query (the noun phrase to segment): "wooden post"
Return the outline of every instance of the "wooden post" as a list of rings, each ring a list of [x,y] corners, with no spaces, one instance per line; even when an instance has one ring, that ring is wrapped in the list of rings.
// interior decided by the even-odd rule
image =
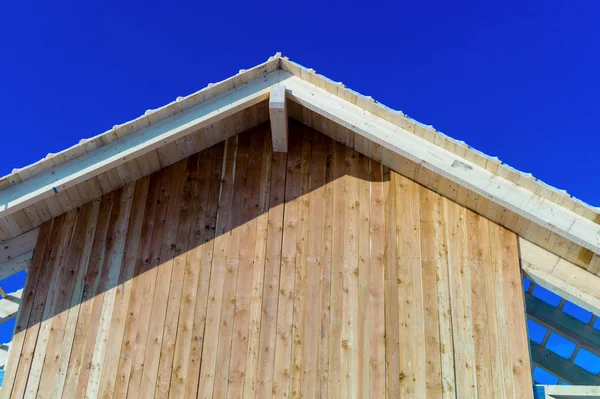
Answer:
[[[271,125],[273,148],[274,152],[288,152],[288,119],[284,85],[276,85],[271,87],[270,92],[269,109]]]

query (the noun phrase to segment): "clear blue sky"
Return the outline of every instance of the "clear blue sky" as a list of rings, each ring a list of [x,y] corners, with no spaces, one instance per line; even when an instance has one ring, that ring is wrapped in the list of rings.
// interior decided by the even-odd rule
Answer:
[[[0,12],[0,139],[1,150],[0,176],[41,158],[142,114],[146,109],[154,108],[261,62],[278,51],[300,63],[405,113],[510,164],[594,205],[600,206],[600,186],[598,182],[600,135],[597,117],[600,106],[600,3],[593,1],[459,2],[397,2],[385,7],[372,2],[351,3],[333,2],[326,6],[316,2],[245,2],[241,4],[213,2],[174,3],[124,2],[37,2],[6,0]]]
[[[457,2],[439,1],[417,2],[395,2],[387,7],[370,1],[357,4],[338,2],[246,2],[239,4],[218,2],[164,3],[138,2],[36,2],[4,0],[0,14],[0,176],[35,161],[142,114],[147,109],[154,108],[262,62],[279,50],[290,58],[410,116],[472,146],[596,206],[600,206],[599,162],[600,128],[597,122],[600,106],[600,3],[596,1]],[[17,275],[12,284],[22,284],[23,275]]]

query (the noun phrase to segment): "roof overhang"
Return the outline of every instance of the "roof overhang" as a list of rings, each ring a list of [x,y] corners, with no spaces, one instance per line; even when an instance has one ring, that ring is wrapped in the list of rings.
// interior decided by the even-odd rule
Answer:
[[[15,244],[22,241],[31,242],[36,229],[42,222],[98,197],[107,191],[184,157],[236,133],[236,117],[242,112],[256,112],[256,107],[268,106],[271,89],[280,94],[284,86],[286,98],[270,102],[274,135],[285,139],[285,127],[280,117],[282,108],[290,116],[322,132],[435,191],[510,229],[526,240],[521,246],[524,269],[534,277],[547,283],[585,308],[600,314],[600,296],[590,283],[600,284],[600,220],[597,210],[539,181],[438,132],[347,88],[277,55],[260,65],[156,110],[149,111],[143,116],[22,169],[0,180],[0,240],[5,243],[0,250],[0,263],[10,261],[12,268],[27,264],[25,259],[34,246]],[[176,151],[153,168],[143,168],[135,174],[117,173],[133,162],[180,143],[192,136],[199,142],[195,147],[188,145],[188,151]],[[110,173],[111,185],[86,192],[82,199],[71,201],[72,193],[86,191],[81,188]],[[563,272],[571,269],[578,279],[558,282],[557,275],[559,260]],[[268,111],[262,118],[254,116],[246,127],[260,123],[268,116]],[[558,260],[551,267],[542,260],[553,256]],[[539,250],[550,255],[540,258]],[[54,207],[45,203],[58,202]]]

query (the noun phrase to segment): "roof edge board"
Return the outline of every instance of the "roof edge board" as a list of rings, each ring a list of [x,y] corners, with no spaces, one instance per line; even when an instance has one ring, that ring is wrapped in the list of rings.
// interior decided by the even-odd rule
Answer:
[[[343,126],[377,144],[418,164],[516,213],[538,225],[590,250],[596,254],[600,253],[600,225],[496,174],[402,128],[296,76],[286,81],[287,93],[290,99],[318,114]],[[393,165],[386,165],[393,169]]]
[[[288,78],[289,74],[280,70],[276,70],[236,87],[187,109],[149,125],[92,151],[15,185],[0,191],[0,217],[5,217],[31,204],[53,195],[108,170],[204,127],[253,105],[268,99],[270,86]]]
[[[596,223],[600,223],[600,207],[595,207],[570,195],[565,191],[546,184],[528,173],[522,172],[502,162],[496,158],[479,151],[462,141],[454,139],[438,131],[432,126],[424,124],[409,117],[401,111],[390,108],[368,96],[363,95],[350,89],[340,82],[335,82],[311,69],[289,60],[286,56],[280,59],[282,69],[288,71],[296,76],[313,84],[328,92],[348,101],[353,104],[359,106],[389,122],[405,129],[410,132],[475,163],[494,173],[500,174],[509,180],[538,194],[544,192],[543,197]]]

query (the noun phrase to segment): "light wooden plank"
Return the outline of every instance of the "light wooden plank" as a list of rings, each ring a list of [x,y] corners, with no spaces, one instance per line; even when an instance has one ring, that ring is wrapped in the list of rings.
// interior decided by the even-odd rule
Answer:
[[[65,259],[64,270],[58,280],[59,287],[55,304],[52,327],[48,339],[48,348],[44,357],[39,386],[38,397],[50,397],[55,387],[55,378],[59,370],[59,365],[69,362],[61,359],[62,345],[68,325],[68,317],[76,279],[72,277],[78,274],[79,261],[83,251],[86,238],[89,220],[93,215],[93,202],[77,212],[75,227],[67,245],[68,253]],[[67,335],[66,339],[72,338]]]
[[[297,124],[291,123],[290,128],[291,134],[290,136],[286,179],[284,220],[280,280],[277,320],[277,338],[275,346],[273,397],[282,398],[289,395],[290,379],[292,371],[291,366],[293,331],[292,325],[294,310],[295,286],[295,276],[297,260],[299,225],[299,210],[302,199],[302,182],[301,178],[302,158],[302,128]]]
[[[329,397],[342,397],[342,383],[344,376],[344,370],[342,366],[342,351],[346,350],[343,344],[342,333],[343,303],[343,291],[344,239],[343,239],[346,209],[345,170],[345,146],[335,141],[333,158],[334,168],[333,195],[333,221],[331,278],[331,304],[329,334],[330,338],[329,365],[329,378],[328,393]]]
[[[424,327],[426,359],[426,388],[428,397],[442,397],[441,351],[440,342],[438,300],[437,258],[439,249],[435,233],[435,193],[428,189],[420,186],[419,191],[420,231],[421,237],[423,304],[423,309],[425,320]]]
[[[600,397],[600,386],[577,386],[555,385],[549,385],[544,387],[547,399],[584,399],[591,398]]]
[[[379,163],[371,160],[371,187],[370,204],[362,203],[361,206],[370,206],[369,232],[370,244],[370,265],[368,273],[368,282],[369,334],[368,338],[369,346],[368,359],[369,369],[369,398],[386,398],[386,370],[385,307],[384,302],[385,298],[386,240],[386,228],[384,198],[383,166]],[[361,316],[357,312],[356,317],[360,324]],[[366,234],[366,231],[360,230],[359,235]]]
[[[148,338],[145,350],[139,395],[143,398],[154,396],[163,339],[163,331],[165,323],[170,285],[176,249],[179,224],[187,165],[187,161],[183,160],[174,165],[173,172],[173,179],[169,195],[164,232],[160,252],[160,259],[156,274],[156,282],[153,293],[152,310],[150,318]]]
[[[65,272],[65,261],[68,254],[69,244],[76,220],[77,216],[75,210],[65,214],[65,222],[58,242],[52,254],[50,261],[46,266],[52,270],[48,291],[42,315],[42,319],[31,363],[27,378],[27,383],[25,389],[25,396],[34,397],[38,392],[44,360],[48,347],[49,338],[54,325],[60,323],[58,319],[55,324],[55,308],[57,297],[57,291],[60,292],[59,284],[61,275]]]
[[[323,283],[321,279],[321,266],[323,251],[324,210],[323,205],[324,187],[326,178],[324,136],[311,129],[310,179],[309,192],[304,198],[308,197],[309,207],[307,217],[306,259],[305,270],[305,281],[302,281],[304,293],[302,296],[305,302],[303,307],[305,327],[304,334],[301,338],[303,345],[302,349],[303,377],[301,383],[300,395],[306,397],[317,397],[318,380],[321,376],[317,374],[319,362],[321,322],[321,287]]]
[[[136,261],[135,270],[131,292],[120,351],[119,362],[116,368],[116,376],[113,393],[113,396],[117,398],[125,397],[127,393],[134,352],[138,322],[145,297],[143,288],[147,283],[146,267],[150,264],[150,253],[153,229],[157,207],[159,193],[160,173],[155,173],[149,177],[148,190],[144,207],[144,219],[138,245],[138,250],[135,256]]]
[[[514,397],[514,379],[509,337],[513,332],[509,324],[510,320],[510,313],[509,302],[504,290],[504,268],[502,252],[502,244],[500,238],[500,229],[495,223],[488,223],[488,228],[490,244],[490,250],[491,276],[493,279],[493,288],[495,299],[495,311],[497,319],[499,336],[498,353],[500,355],[501,369],[496,371],[496,378],[502,378],[504,384],[502,397]]]
[[[200,270],[195,306],[191,346],[189,351],[184,354],[187,359],[187,375],[184,379],[184,397],[196,397],[200,375],[200,370],[204,340],[207,307],[209,299],[209,285],[211,280],[212,262],[214,250],[216,228],[219,215],[219,198],[221,190],[221,183],[225,152],[225,143],[221,143],[214,148],[214,155],[211,168],[206,211],[206,219],[203,225],[197,225],[197,229],[202,229],[200,262],[199,266]]]
[[[140,388],[144,367],[145,354],[150,332],[149,327],[152,310],[152,304],[160,259],[162,245],[166,230],[169,201],[171,194],[174,171],[174,165],[161,171],[157,176],[159,180],[157,189],[151,191],[148,200],[153,200],[157,205],[152,219],[147,219],[147,225],[151,232],[149,247],[144,247],[145,252],[143,259],[142,267],[138,275],[140,283],[140,308],[139,313],[133,313],[133,322],[137,321],[137,332],[131,332],[133,338],[131,342],[132,348],[130,353],[131,359],[125,358],[125,363],[120,365],[122,372],[119,378],[123,382],[116,385],[115,390],[115,395],[120,392],[131,397],[139,397]],[[122,368],[130,363],[130,371]]]
[[[182,176],[184,180],[183,193],[179,213],[176,240],[173,256],[174,257],[169,290],[168,299],[162,298],[167,301],[166,316],[165,314],[162,342],[156,380],[155,397],[167,397],[169,393],[178,326],[189,314],[180,314],[180,310],[186,265],[186,258],[191,235],[192,226],[195,227],[198,211],[198,207],[195,201],[196,182],[198,178],[198,155],[187,158],[185,172]]]
[[[472,309],[472,324],[475,347],[475,362],[477,381],[477,394],[485,397],[492,396],[492,370],[490,358],[490,333],[488,328],[486,300],[488,294],[485,289],[484,280],[485,267],[484,260],[484,250],[486,235],[482,234],[479,226],[482,222],[480,216],[475,214],[468,210],[466,219],[468,239],[468,265],[465,269],[466,274],[470,275],[470,290]]]
[[[207,212],[212,164],[215,151],[211,148],[199,153],[196,160],[197,173],[190,175],[191,193],[193,197],[190,215],[191,227],[187,251],[181,255],[185,257],[182,292],[180,303],[179,316],[176,334],[171,375],[168,395],[174,397],[183,397],[185,390],[185,384],[189,363],[189,354],[191,350],[196,302],[198,297],[199,279],[201,274],[206,279],[205,271],[210,268],[201,268],[201,259],[206,227],[208,221]]]
[[[327,398],[329,383],[329,361],[330,341],[329,330],[331,302],[331,278],[332,250],[333,230],[332,226],[333,220],[333,181],[335,178],[335,173],[333,160],[334,142],[329,138],[325,138],[325,156],[324,160],[325,164],[325,184],[323,196],[320,204],[323,208],[323,213],[324,217],[323,222],[322,251],[320,261],[321,277],[321,304],[320,339],[318,356],[317,385],[316,397],[323,398]]]
[[[472,314],[470,302],[467,298],[467,294],[470,300],[470,281],[463,277],[468,257],[467,244],[466,211],[455,203],[444,199],[444,207],[447,223],[448,264],[452,318],[452,328],[454,339],[454,350],[456,382],[456,392],[458,397],[477,397],[477,390],[476,369],[474,341],[471,326]]]
[[[226,257],[226,270],[222,298],[218,344],[216,358],[213,397],[226,397],[229,377],[233,332],[233,323],[236,301],[237,280],[240,261],[240,256],[244,218],[244,202],[247,196],[250,136],[248,132],[238,135],[238,141],[233,199],[230,231]]]
[[[102,373],[98,393],[101,397],[110,397],[114,395],[116,380],[118,372],[122,344],[124,339],[129,306],[133,289],[137,260],[144,222],[148,192],[150,185],[150,177],[145,177],[135,183],[135,189],[133,196],[130,214],[126,231],[126,238],[122,263],[119,275],[119,285],[115,287],[115,295],[107,341],[106,351],[102,365]]]
[[[509,347],[512,363],[513,381],[514,397],[532,398],[533,394],[530,388],[533,384],[530,366],[530,361],[523,294],[522,279],[519,264],[518,242],[515,234],[501,227],[497,227],[500,231],[499,240],[501,246],[502,266],[503,295],[505,302],[506,319],[509,332]]]
[[[261,189],[261,182],[266,128],[255,128],[251,133],[249,150],[248,169],[242,224],[238,229],[240,229],[242,238],[239,256],[240,261],[237,279],[237,287],[234,301],[235,307],[233,322],[233,334],[231,346],[231,358],[229,366],[229,373],[227,394],[229,398],[242,398],[245,368],[247,357],[250,311],[250,303],[253,283],[255,250],[257,231],[257,226]]]
[[[200,379],[198,391],[198,398],[212,398],[215,381],[215,370],[217,358],[221,312],[223,297],[223,291],[227,266],[227,253],[231,227],[231,218],[235,211],[233,207],[237,137],[228,140],[226,145],[222,179],[221,192],[219,200],[219,209],[210,282],[208,307],[206,313],[206,322],[202,356],[202,367],[200,371]]]
[[[257,389],[258,361],[260,349],[260,332],[262,312],[264,280],[268,239],[268,229],[272,167],[272,146],[270,133],[267,129],[263,150],[263,159],[261,173],[261,188],[259,200],[259,215],[257,219],[257,232],[254,253],[254,268],[251,294],[249,318],[248,347],[245,368],[243,398],[253,398]]]
[[[370,373],[371,367],[370,363],[371,345],[371,314],[370,310],[371,294],[370,288],[371,246],[370,228],[371,220],[371,186],[372,182],[371,167],[371,160],[363,155],[360,155],[360,204],[359,231],[364,233],[359,235],[359,268],[358,272],[359,280],[359,293],[358,314],[362,316],[362,321],[359,328],[357,345],[359,353],[358,372],[359,376],[358,387],[359,394],[364,397],[368,397],[370,393]]]
[[[248,387],[253,396],[266,398],[272,396],[273,376],[273,366],[276,335],[279,283],[282,245],[283,218],[286,178],[286,153],[273,153],[271,171],[271,187],[270,191],[268,225],[262,304],[262,317],[260,327],[260,337],[258,349],[258,356],[255,391],[252,392],[252,386]]]
[[[437,285],[438,312],[440,344],[441,368],[442,398],[453,398],[456,394],[456,390],[454,352],[454,342],[452,324],[452,314],[450,290],[449,265],[449,253],[447,241],[447,229],[448,221],[445,213],[444,198],[436,194],[433,196],[434,206],[434,227],[435,241],[437,253],[435,257]]]
[[[302,394],[302,383],[304,376],[303,362],[305,353],[304,348],[308,343],[304,334],[306,326],[306,312],[307,270],[307,250],[309,231],[310,194],[311,162],[311,140],[309,128],[304,127],[298,132],[302,138],[298,144],[302,150],[300,162],[300,202],[298,208],[298,221],[297,246],[295,265],[295,280],[294,289],[292,337],[291,379],[289,397],[298,399]]]

